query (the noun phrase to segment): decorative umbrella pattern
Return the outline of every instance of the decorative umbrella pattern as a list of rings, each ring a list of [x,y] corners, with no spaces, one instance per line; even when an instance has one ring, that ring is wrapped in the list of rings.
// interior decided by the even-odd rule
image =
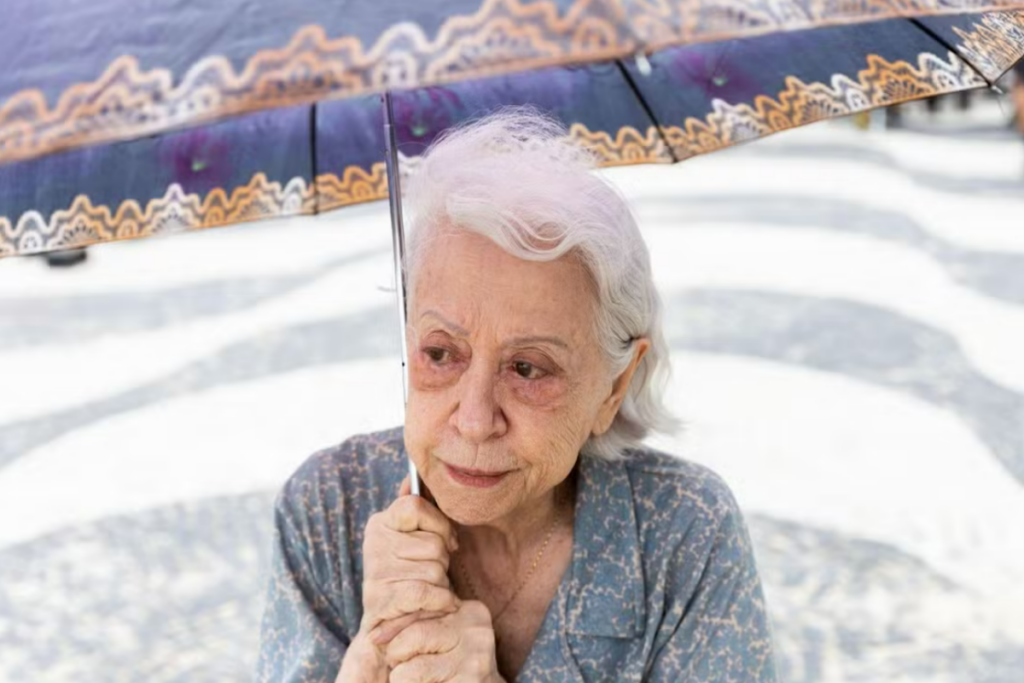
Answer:
[[[1021,0],[810,2],[753,0],[663,2],[448,0],[440,7],[414,7],[392,0],[351,8],[343,17],[320,0],[307,0],[285,11],[260,1],[252,12],[234,4],[172,12],[167,0],[146,6],[154,21],[128,24],[115,19],[128,10],[122,0],[108,0],[84,16],[17,5],[10,14],[25,30],[0,50],[0,60],[11,66],[0,75],[0,256],[32,253],[289,215],[316,213],[387,196],[378,91],[394,89],[401,152],[411,159],[446,127],[504,104],[531,103],[565,120],[572,136],[595,151],[603,164],[670,163],[813,122],[914,99],[987,86],[1024,54],[1024,12]],[[91,26],[88,41],[67,39]]]

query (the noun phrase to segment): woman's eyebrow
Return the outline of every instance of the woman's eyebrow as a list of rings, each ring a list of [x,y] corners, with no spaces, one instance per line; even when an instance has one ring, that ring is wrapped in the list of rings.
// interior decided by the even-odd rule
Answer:
[[[521,336],[513,338],[507,341],[507,346],[522,346],[539,343],[547,343],[559,347],[568,351],[570,348],[568,344],[560,338],[554,336],[533,335],[529,336]],[[451,331],[463,337],[468,337],[470,334],[468,330],[449,320],[435,310],[430,309],[422,313],[421,318],[429,317],[433,317]]]
[[[560,338],[551,336],[521,336],[508,340],[508,345],[513,346],[521,346],[539,343],[546,343],[560,347],[568,351],[570,349],[568,344]]]
[[[453,322],[449,320],[433,309],[429,309],[420,316],[421,319],[428,316],[435,318],[451,331],[462,337],[468,337],[470,332]]]

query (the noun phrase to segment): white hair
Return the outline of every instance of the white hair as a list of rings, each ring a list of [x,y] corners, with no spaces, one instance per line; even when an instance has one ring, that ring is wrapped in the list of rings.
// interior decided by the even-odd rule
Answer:
[[[626,201],[612,186],[593,172],[597,164],[591,153],[571,141],[562,125],[531,108],[506,108],[472,123],[448,131],[430,147],[407,182],[405,197],[411,218],[408,251],[408,278],[410,289],[428,238],[443,226],[486,236],[509,254],[525,260],[552,261],[568,254],[577,258],[589,274],[596,299],[594,332],[615,377],[625,370],[635,354],[635,339],[648,337],[651,345],[638,367],[615,419],[606,433],[588,438],[581,453],[610,460],[623,459],[626,449],[637,448],[651,431],[670,433],[678,427],[678,420],[664,407],[663,396],[670,372],[668,350],[662,328],[662,307],[652,279],[649,253]]]

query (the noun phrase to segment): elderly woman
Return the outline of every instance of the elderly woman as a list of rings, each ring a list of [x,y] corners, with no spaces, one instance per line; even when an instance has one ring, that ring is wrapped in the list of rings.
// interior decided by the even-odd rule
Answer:
[[[668,359],[647,250],[626,204],[593,170],[593,161],[557,124],[528,111],[506,111],[450,133],[432,147],[407,189],[412,221],[409,251],[409,395],[404,428],[352,438],[311,457],[287,482],[276,503],[275,556],[262,630],[258,680],[281,682],[403,683],[417,681],[672,681],[759,683],[775,678],[763,596],[747,532],[730,490],[704,467],[641,446],[646,434],[675,426],[660,402]],[[406,457],[417,465],[425,497],[409,496]]]

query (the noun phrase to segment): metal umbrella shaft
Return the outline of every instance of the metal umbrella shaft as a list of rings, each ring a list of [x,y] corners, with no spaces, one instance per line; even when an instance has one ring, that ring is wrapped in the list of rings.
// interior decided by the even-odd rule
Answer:
[[[405,241],[402,208],[397,138],[395,130],[392,99],[390,91],[385,91],[382,96],[384,124],[385,155],[393,242],[395,285],[401,349],[403,400],[403,408],[407,407],[408,395],[408,352],[406,336],[407,317],[406,294]],[[410,457],[408,464],[412,495],[421,495],[420,481],[416,467]]]

